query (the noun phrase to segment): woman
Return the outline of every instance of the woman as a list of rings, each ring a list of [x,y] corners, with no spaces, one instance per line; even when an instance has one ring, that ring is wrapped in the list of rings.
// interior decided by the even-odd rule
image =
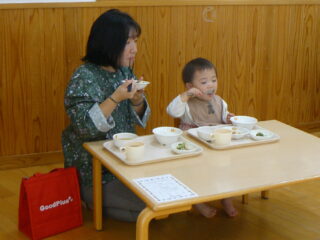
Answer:
[[[124,132],[135,132],[135,123],[144,127],[151,111],[142,90],[137,91],[132,83],[134,76],[131,70],[137,51],[136,41],[141,32],[140,26],[127,14],[113,9],[104,13],[93,23],[87,45],[86,54],[83,59],[84,63],[74,73],[67,87],[65,95],[65,109],[71,120],[71,124],[65,129],[62,135],[62,142],[65,159],[65,167],[75,166],[80,173],[81,197],[92,208],[92,157],[82,146],[83,142],[110,139],[115,133]],[[103,189],[103,210],[106,215],[123,221],[135,221],[139,213],[146,205],[128,189],[107,170],[103,169],[102,177]]]

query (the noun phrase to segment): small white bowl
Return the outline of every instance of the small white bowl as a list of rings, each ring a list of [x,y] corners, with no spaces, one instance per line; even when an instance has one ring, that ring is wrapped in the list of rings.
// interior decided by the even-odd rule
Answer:
[[[255,130],[251,130],[250,133],[251,138],[253,138],[255,140],[263,140],[272,138],[274,134],[272,132],[265,129],[257,129]]]
[[[183,154],[193,152],[197,150],[197,147],[193,144],[188,142],[178,141],[180,142],[176,142],[172,144],[171,143],[171,147],[172,151],[178,154]]]
[[[234,126],[225,126],[227,127],[222,127],[224,128],[232,130],[232,139],[240,139],[244,137],[248,134],[249,134],[249,130],[246,128]]]
[[[118,133],[113,135],[113,142],[115,146],[119,148],[123,147],[129,142],[138,137],[139,136],[133,133],[125,132],[121,132],[123,133]]]
[[[230,119],[233,125],[240,127],[242,127],[246,128],[250,130],[253,129],[257,122],[258,122],[256,118],[248,116],[233,116],[235,117],[231,117]]]
[[[178,141],[183,132],[181,129],[173,127],[159,127],[153,129],[153,133],[160,144],[165,145],[169,145]]]
[[[137,90],[139,90],[144,89],[149,83],[150,85],[150,82],[141,80],[135,80],[134,86],[135,85]]]
[[[212,133],[213,133],[216,128],[217,130],[217,126],[202,126],[197,128],[197,133],[200,138],[206,141],[211,141],[212,139]]]

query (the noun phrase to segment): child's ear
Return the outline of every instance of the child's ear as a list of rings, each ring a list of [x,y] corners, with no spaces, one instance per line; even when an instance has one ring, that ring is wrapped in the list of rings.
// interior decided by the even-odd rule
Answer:
[[[189,89],[193,87],[192,83],[188,82],[187,84],[186,82],[186,88]]]

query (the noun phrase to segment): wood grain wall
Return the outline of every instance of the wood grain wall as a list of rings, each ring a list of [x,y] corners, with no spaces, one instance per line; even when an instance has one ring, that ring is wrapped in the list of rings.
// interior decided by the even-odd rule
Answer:
[[[199,56],[207,58],[216,64],[218,70],[219,82],[218,92],[228,103],[231,112],[254,116],[261,120],[276,119],[292,125],[320,125],[320,5],[302,5],[272,6],[186,6],[164,7],[121,7],[120,9],[129,13],[141,24],[143,32],[139,40],[139,52],[136,61],[136,73],[153,83],[146,88],[152,111],[152,115],[146,130],[139,129],[139,134],[148,133],[156,126],[174,124],[174,120],[167,115],[165,111],[167,104],[184,89],[181,79],[181,70],[185,63],[191,59]],[[18,155],[61,151],[60,135],[68,120],[64,111],[63,100],[64,90],[73,71],[81,62],[89,30],[93,20],[108,8],[39,8],[35,9],[0,9],[0,130],[1,134],[0,147],[0,156]]]

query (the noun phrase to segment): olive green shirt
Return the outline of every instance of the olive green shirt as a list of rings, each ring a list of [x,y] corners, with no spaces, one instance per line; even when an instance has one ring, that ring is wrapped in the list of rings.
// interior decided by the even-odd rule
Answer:
[[[109,72],[97,65],[90,63],[85,63],[78,68],[74,73],[66,89],[64,102],[66,111],[71,121],[70,125],[62,132],[62,144],[65,160],[65,167],[75,166],[79,172],[82,185],[92,185],[92,157],[82,146],[84,142],[111,139],[114,134],[121,132],[135,132],[135,125],[138,124],[144,128],[150,114],[150,108],[145,98],[145,109],[143,114],[140,118],[130,103],[130,100],[125,100],[119,103],[110,116],[106,118],[98,105],[103,102],[108,97],[123,83],[120,82],[132,75],[131,71],[127,68],[122,68],[115,72]],[[102,173],[102,180],[104,184],[116,178],[110,172],[103,168]]]

